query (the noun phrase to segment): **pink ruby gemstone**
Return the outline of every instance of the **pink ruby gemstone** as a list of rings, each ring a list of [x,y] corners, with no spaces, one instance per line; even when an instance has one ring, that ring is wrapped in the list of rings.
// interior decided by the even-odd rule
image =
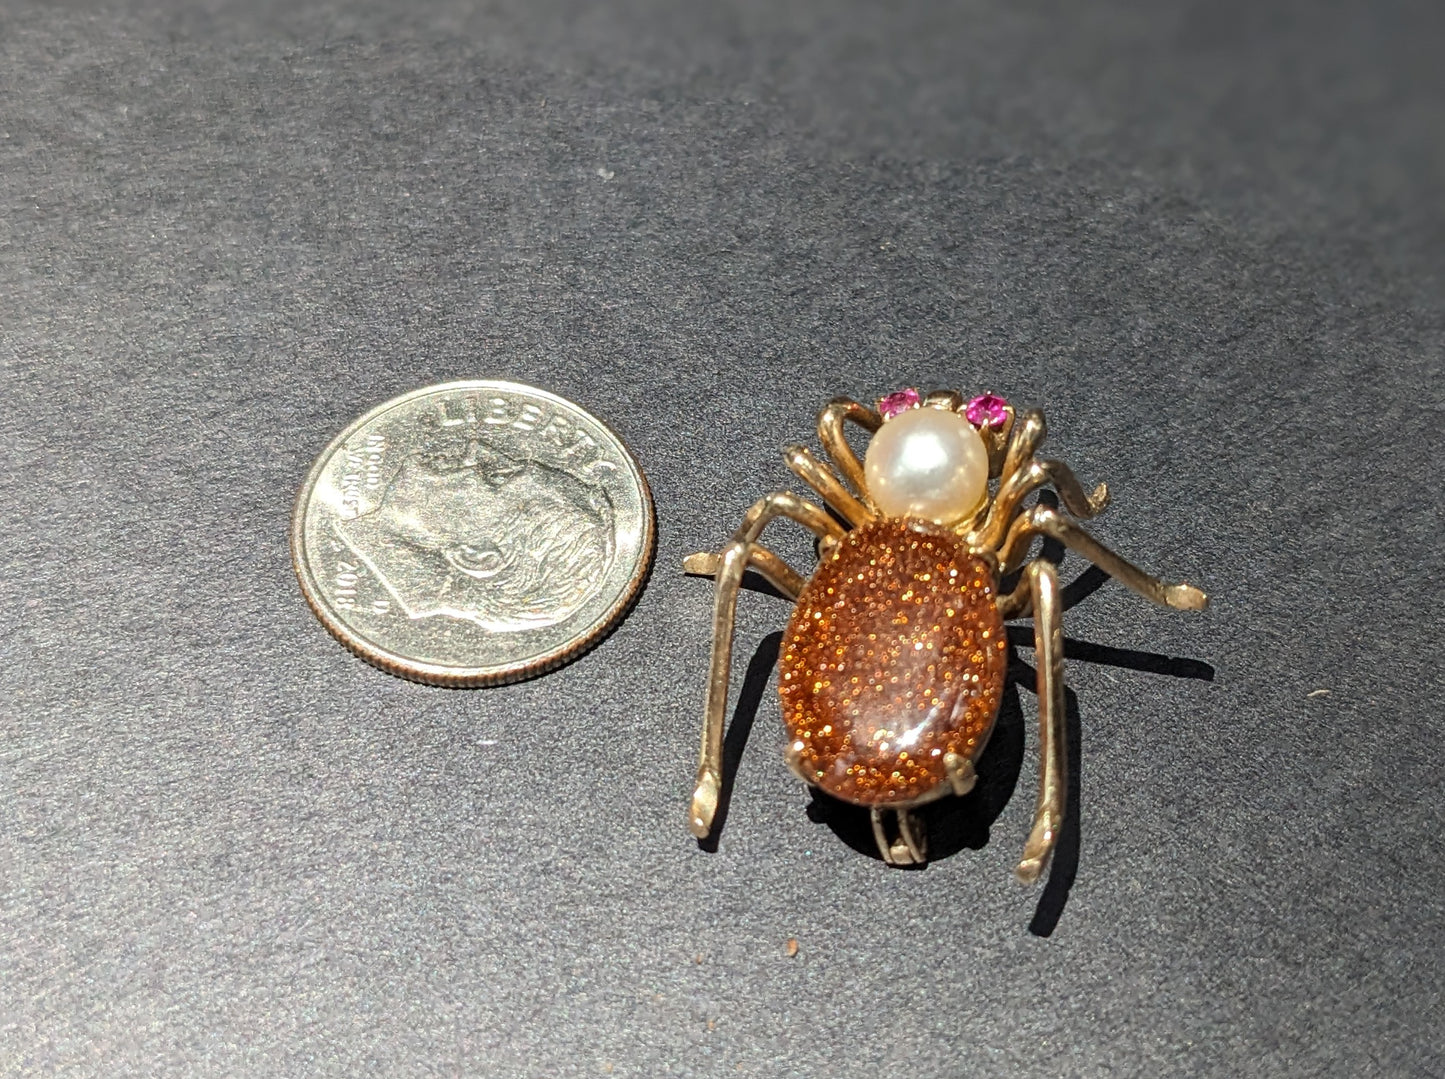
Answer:
[[[965,417],[974,426],[980,428],[1000,428],[1008,419],[1007,401],[1000,396],[990,393],[985,393],[970,400],[965,407]]]
[[[921,402],[921,397],[916,389],[909,387],[889,394],[880,399],[878,403],[878,410],[884,419],[890,419],[904,411],[918,407]]]

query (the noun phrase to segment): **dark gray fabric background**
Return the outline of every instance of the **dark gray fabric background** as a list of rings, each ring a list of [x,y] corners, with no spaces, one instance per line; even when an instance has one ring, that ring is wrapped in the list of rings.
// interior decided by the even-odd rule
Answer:
[[[13,1075],[1431,1076],[1445,1074],[1440,631],[1445,112],[1439,5],[1362,4],[489,4],[31,5],[0,6],[0,502],[0,1074]],[[1077,869],[1032,892],[1010,880],[1034,802],[1031,752],[997,821],[924,872],[889,871],[830,830],[782,764],[775,694],[758,682],[788,607],[765,593],[743,597],[735,685],[760,701],[717,853],[701,851],[684,829],[708,646],[710,586],[678,572],[683,553],[720,543],[753,498],[790,481],[778,455],[833,394],[870,398],[903,384],[997,390],[1049,412],[1052,451],[1115,494],[1096,534],[1148,568],[1202,583],[1215,599],[1205,616],[1160,612],[1109,582],[1067,613],[1081,758]],[[405,684],[349,656],[313,618],[294,584],[285,541],[292,497],[312,458],[352,416],[409,388],[471,375],[518,378],[575,398],[622,431],[652,479],[659,513],[658,567],[633,614],[603,646],[555,675],[498,690],[458,692]],[[780,528],[778,545],[800,561],[807,544]],[[1029,746],[1034,701],[1019,694]]]

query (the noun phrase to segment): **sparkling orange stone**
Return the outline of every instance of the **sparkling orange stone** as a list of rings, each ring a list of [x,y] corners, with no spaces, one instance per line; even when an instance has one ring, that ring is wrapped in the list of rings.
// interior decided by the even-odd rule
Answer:
[[[907,804],[948,779],[943,758],[950,751],[970,761],[981,752],[997,715],[1007,667],[1005,630],[995,604],[996,586],[991,567],[946,529],[914,519],[880,519],[850,532],[803,589],[786,632],[780,662],[780,691],[784,721],[803,772],[830,795],[864,805]]]

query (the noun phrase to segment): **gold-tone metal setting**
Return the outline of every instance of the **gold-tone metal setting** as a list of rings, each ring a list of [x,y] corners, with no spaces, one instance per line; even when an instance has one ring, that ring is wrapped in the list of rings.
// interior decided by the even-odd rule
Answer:
[[[937,408],[947,411],[958,411],[964,406],[964,400],[960,392],[949,390],[936,390],[929,393],[922,401],[922,406]]]
[[[947,772],[952,793],[959,796],[967,795],[975,786],[977,778],[972,760],[954,752],[949,752],[944,755],[944,764]]]
[[[1041,410],[1016,413],[1007,405],[1003,422],[978,429],[988,451],[990,491],[980,508],[952,530],[992,570],[994,591],[1003,577],[1022,568],[1018,586],[994,600],[1003,619],[1033,617],[1039,718],[1039,786],[1032,826],[1015,874],[1025,884],[1036,881],[1048,864],[1064,819],[1067,791],[1067,750],[1061,606],[1057,571],[1051,562],[1026,558],[1036,538],[1054,538],[1153,603],[1179,610],[1202,610],[1208,603],[1205,593],[1191,584],[1166,582],[1149,575],[1100,543],[1077,522],[1099,515],[1110,502],[1106,484],[1087,491],[1063,462],[1035,457],[1048,429]],[[875,520],[881,515],[866,486],[863,467],[844,433],[849,422],[872,434],[886,422],[877,409],[840,397],[821,409],[817,427],[826,462],[799,445],[785,449],[787,466],[823,500],[821,506],[783,491],[767,495],[749,508],[731,541],[720,553],[702,552],[685,559],[686,572],[715,577],[713,643],[695,791],[689,810],[690,830],[701,839],[711,833],[721,784],[722,741],[737,596],[744,570],[752,567],[784,595],[796,601],[809,580],[757,541],[766,524],[780,517],[792,518],[819,537],[820,558],[827,560],[847,532]],[[873,833],[881,857],[891,865],[916,865],[927,861],[927,838],[914,809],[947,794],[966,795],[976,784],[975,762],[988,740],[982,736],[970,757],[950,751],[944,758],[945,780],[909,799],[870,807]],[[922,398],[919,406],[963,410],[964,397],[955,391],[935,391]],[[802,762],[804,744],[795,741],[784,751],[787,764],[804,782],[813,783]],[[1041,503],[1025,508],[1027,497],[1046,487],[1056,492],[1063,511]]]
[[[796,741],[789,744],[784,753],[785,763],[794,774],[810,786],[814,785],[815,777],[808,772],[802,762],[802,745]]]

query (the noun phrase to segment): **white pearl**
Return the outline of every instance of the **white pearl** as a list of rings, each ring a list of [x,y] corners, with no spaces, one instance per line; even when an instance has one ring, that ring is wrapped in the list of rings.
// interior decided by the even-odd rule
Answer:
[[[987,494],[988,454],[979,432],[958,412],[927,406],[905,411],[886,421],[872,439],[865,454],[865,477],[868,490],[880,510],[889,517],[914,516],[947,525],[964,519],[978,508]]]

